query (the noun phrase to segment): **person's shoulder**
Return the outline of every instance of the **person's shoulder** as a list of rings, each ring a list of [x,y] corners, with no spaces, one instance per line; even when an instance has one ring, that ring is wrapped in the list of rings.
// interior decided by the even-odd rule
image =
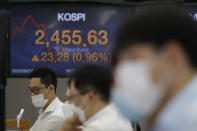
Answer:
[[[71,112],[71,108],[69,111],[68,108],[65,107],[65,104],[60,101],[58,97],[56,100],[55,110],[51,113],[51,117],[54,117],[58,118],[59,117],[65,119],[65,112],[67,112],[67,114],[71,114],[72,110]]]
[[[133,129],[131,125],[127,123],[118,123],[118,121],[114,122],[116,121],[110,121],[112,122],[105,120],[107,121],[99,121],[91,123],[84,128],[85,129],[87,129],[85,130],[84,131],[88,130],[87,131],[91,130],[98,131],[133,131]]]
[[[58,129],[64,121],[64,118],[56,115],[52,116],[51,116],[46,120],[44,125],[43,126],[43,131],[54,131]]]
[[[123,115],[120,115],[118,111],[114,106],[115,105],[108,105],[108,106],[105,110],[105,111],[101,116],[97,117],[97,119],[92,120],[94,121],[89,122],[87,126],[90,128],[94,128],[99,131],[113,130],[114,131],[133,131],[133,129],[131,123],[125,118],[121,116]]]
[[[186,118],[191,121],[194,121],[194,119],[197,123],[197,96],[195,100],[194,99],[187,105],[185,106],[187,106],[186,110],[188,111],[184,112],[185,116],[185,118]]]

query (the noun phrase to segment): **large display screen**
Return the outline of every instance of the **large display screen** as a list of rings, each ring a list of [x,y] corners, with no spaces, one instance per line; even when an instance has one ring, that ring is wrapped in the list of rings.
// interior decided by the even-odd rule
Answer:
[[[77,67],[86,63],[95,63],[102,64],[106,66],[110,66],[111,56],[111,51],[113,48],[115,40],[115,33],[119,25],[133,9],[132,6],[96,4],[73,4],[69,3],[65,4],[38,4],[17,4],[12,6],[11,9],[12,14],[11,17],[10,40],[10,76],[27,76],[34,68],[43,66],[48,67],[54,70],[58,76],[66,76],[71,71]]]

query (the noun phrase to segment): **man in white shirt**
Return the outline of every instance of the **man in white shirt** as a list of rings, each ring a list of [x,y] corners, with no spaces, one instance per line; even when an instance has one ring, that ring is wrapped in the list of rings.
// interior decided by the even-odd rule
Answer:
[[[71,99],[73,103],[73,109],[75,113],[73,116],[66,120],[62,127],[58,130],[61,131],[75,131],[79,129],[83,131],[133,131],[130,121],[121,116],[114,105],[110,103],[109,99],[110,97],[110,89],[112,81],[112,76],[111,71],[107,68],[103,66],[99,65],[91,64],[89,65],[85,65],[76,69],[75,71],[70,74],[69,86],[71,95]]]
[[[57,79],[55,73],[50,69],[42,67],[43,68],[39,68],[35,69],[30,75],[30,78],[29,89],[31,93],[32,102],[35,107],[40,108],[39,115],[37,120],[31,128],[30,131],[56,131],[65,119],[65,116],[63,108],[62,108],[64,105],[59,99],[56,95],[56,93]],[[72,110],[67,109],[69,110],[67,112],[67,117],[70,115],[72,115]]]
[[[180,9],[169,5],[167,6],[152,7],[147,10],[146,9],[135,16],[131,16],[121,29],[119,33],[118,40],[114,52],[114,68],[115,80],[114,87],[112,91],[112,98],[119,109],[125,116],[132,120],[144,122],[146,130],[157,131],[197,131],[197,76],[196,72],[197,66],[197,50],[196,46],[197,40],[197,26],[196,21],[192,18],[192,14],[185,11],[185,9]]]

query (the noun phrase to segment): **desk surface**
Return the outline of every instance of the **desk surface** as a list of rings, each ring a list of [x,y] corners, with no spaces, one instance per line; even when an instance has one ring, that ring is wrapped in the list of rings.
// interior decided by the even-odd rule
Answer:
[[[6,129],[8,131],[20,131],[18,130],[17,129],[17,120],[7,120],[5,121]],[[28,120],[21,120],[20,123],[21,130],[28,131],[30,128],[30,121]]]

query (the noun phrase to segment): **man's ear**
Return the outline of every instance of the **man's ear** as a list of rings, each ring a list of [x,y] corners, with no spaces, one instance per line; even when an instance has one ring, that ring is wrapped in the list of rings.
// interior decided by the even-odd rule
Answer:
[[[164,45],[164,49],[165,51],[167,56],[166,56],[169,61],[169,64],[170,62],[172,68],[176,68],[177,67],[184,62],[185,56],[183,48],[182,48],[180,43],[178,41],[174,40],[169,40],[168,42],[167,40],[165,47]]]
[[[90,103],[91,104],[95,103],[96,94],[93,92],[89,92],[88,95],[88,100]]]
[[[50,91],[54,91],[55,93],[55,86],[53,85],[49,85],[49,87],[48,87]]]

